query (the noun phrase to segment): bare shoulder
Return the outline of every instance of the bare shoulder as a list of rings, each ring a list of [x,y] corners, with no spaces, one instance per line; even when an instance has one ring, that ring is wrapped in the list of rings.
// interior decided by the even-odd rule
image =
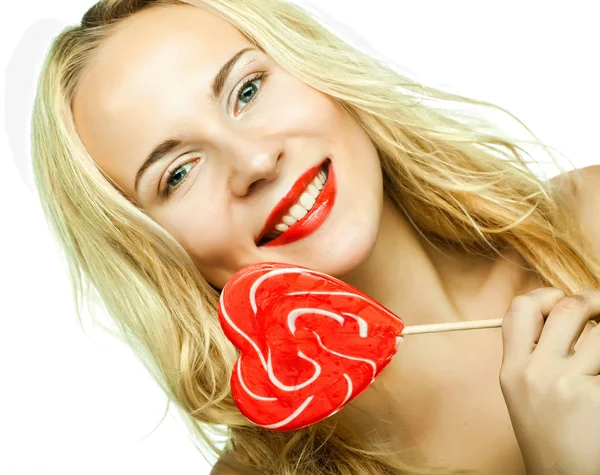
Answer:
[[[550,180],[552,183],[565,198],[565,202],[568,208],[578,219],[584,230],[588,235],[596,251],[596,255],[600,256],[600,165],[591,165],[562,174],[555,177]]]

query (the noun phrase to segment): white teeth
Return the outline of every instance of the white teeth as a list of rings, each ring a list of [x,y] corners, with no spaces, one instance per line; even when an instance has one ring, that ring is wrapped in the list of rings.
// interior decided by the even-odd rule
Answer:
[[[285,215],[282,219],[283,223],[288,226],[290,226],[294,224],[298,220],[288,215]]]
[[[290,209],[289,211],[290,215],[298,220],[302,218],[306,215],[308,211],[306,209],[299,205],[293,205]]]
[[[324,186],[327,176],[325,172],[321,171],[307,187],[296,203],[289,209],[287,214],[282,217],[282,222],[276,225],[274,231],[268,235],[272,238],[278,237],[306,215],[315,203],[317,198]]]
[[[303,193],[301,196],[299,201],[300,205],[304,207],[307,211],[311,209],[317,199],[308,193]]]
[[[317,175],[311,184],[316,187],[319,191],[324,187],[323,183]]]
[[[318,196],[320,190],[318,189],[312,184],[312,183],[308,185],[307,190],[310,195],[316,199]]]

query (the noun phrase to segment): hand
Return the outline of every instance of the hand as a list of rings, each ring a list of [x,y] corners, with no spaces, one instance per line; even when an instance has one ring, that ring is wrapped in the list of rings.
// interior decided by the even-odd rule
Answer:
[[[500,384],[519,446],[529,475],[600,475],[600,326],[589,320],[597,320],[600,313],[600,290],[584,290],[567,297],[563,291],[555,288],[540,288],[514,298],[505,315],[502,326],[503,358],[500,373]]]

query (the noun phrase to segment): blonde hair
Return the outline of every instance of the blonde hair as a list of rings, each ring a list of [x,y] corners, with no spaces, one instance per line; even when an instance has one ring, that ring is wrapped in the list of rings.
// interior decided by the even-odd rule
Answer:
[[[331,418],[301,430],[277,433],[250,424],[236,408],[229,390],[229,376],[238,353],[222,332],[216,317],[218,294],[201,275],[186,252],[174,238],[139,209],[96,164],[77,135],[70,106],[79,79],[94,52],[119,21],[147,7],[165,4],[191,4],[213,11],[238,28],[251,41],[285,69],[314,88],[338,100],[368,134],[378,150],[384,175],[384,188],[421,235],[437,246],[449,246],[470,253],[498,255],[503,248],[514,247],[539,274],[544,284],[570,292],[599,285],[599,265],[578,222],[566,212],[565,194],[536,176],[527,164],[524,143],[541,145],[560,169],[560,164],[540,141],[519,142],[477,115],[442,108],[445,101],[494,108],[525,124],[501,107],[422,85],[345,43],[300,6],[281,0],[102,0],[85,13],[81,25],[66,28],[53,43],[42,70],[34,106],[32,129],[33,167],[42,205],[68,261],[79,322],[82,301],[92,302],[92,292],[97,292],[120,332],[198,437],[199,448],[223,454],[210,437],[227,436],[227,453],[248,472],[267,474],[334,474],[451,473],[447,468],[419,468],[408,463],[399,449],[383,443],[360,445],[357,435]]]

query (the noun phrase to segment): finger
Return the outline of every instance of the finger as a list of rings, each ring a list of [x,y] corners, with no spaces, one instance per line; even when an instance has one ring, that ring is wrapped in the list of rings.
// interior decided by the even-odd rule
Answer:
[[[503,353],[502,366],[520,362],[524,356],[528,356],[533,352],[539,340],[544,324],[544,319],[550,312],[555,303],[566,296],[562,290],[550,287],[536,289],[513,298],[504,316],[502,325]]]
[[[558,301],[551,310],[546,320],[537,346],[535,351],[541,353],[567,357],[573,354],[573,348],[590,319],[595,318],[600,314],[600,290],[590,289],[577,292]]]
[[[592,376],[596,376],[600,374],[600,325],[596,325],[590,329],[577,346],[577,350],[570,360],[570,368],[574,373]]]

